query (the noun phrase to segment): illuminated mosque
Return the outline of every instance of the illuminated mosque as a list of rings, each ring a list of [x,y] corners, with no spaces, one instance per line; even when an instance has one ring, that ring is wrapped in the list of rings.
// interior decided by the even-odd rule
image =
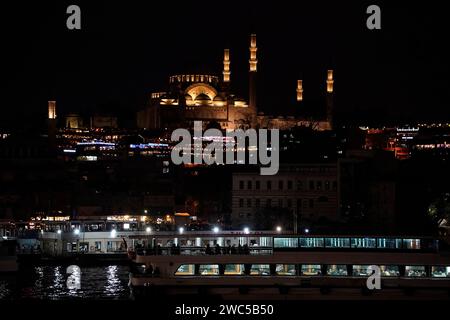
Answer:
[[[333,70],[328,70],[326,81],[326,114],[325,119],[315,120],[298,117],[274,117],[258,112],[257,103],[257,52],[256,35],[250,35],[249,59],[249,88],[248,101],[233,94],[230,90],[231,73],[230,68],[230,49],[224,49],[222,77],[208,74],[179,74],[170,76],[168,90],[164,92],[151,92],[150,103],[136,115],[138,128],[153,129],[178,128],[182,127],[186,128],[192,127],[194,121],[203,121],[204,127],[213,123],[223,129],[271,128],[288,129],[299,126],[311,127],[316,130],[332,130],[333,94]],[[303,100],[303,80],[297,80],[297,87],[296,91],[297,103],[301,104]]]

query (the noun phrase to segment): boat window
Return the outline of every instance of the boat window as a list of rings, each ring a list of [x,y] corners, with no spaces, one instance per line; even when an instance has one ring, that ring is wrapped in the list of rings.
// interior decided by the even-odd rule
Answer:
[[[300,246],[306,248],[313,248],[324,247],[324,239],[322,238],[300,238]]]
[[[325,247],[330,248],[349,248],[350,246],[350,239],[348,238],[325,238]]]
[[[321,265],[317,264],[307,264],[301,266],[301,274],[303,275],[312,276],[317,275],[321,275]]]
[[[180,265],[175,273],[175,275],[194,275],[195,273],[195,268],[193,264],[182,264],[184,265]]]
[[[432,276],[432,277],[436,277],[440,278],[445,277],[450,277],[450,266],[432,266],[431,272]]]
[[[402,247],[402,239],[384,238],[378,238],[377,241],[377,246],[378,248],[393,249],[401,249]]]
[[[296,269],[294,264],[277,264],[276,267],[276,273],[277,275],[288,276],[295,276],[296,274]]]
[[[372,274],[372,272],[371,271],[369,275],[369,270],[367,269],[371,266],[369,265],[353,265],[353,276],[368,276]]]
[[[334,276],[346,276],[348,275],[347,266],[345,265],[328,265],[327,270],[327,275]]]
[[[226,264],[225,266],[224,275],[244,275],[244,264]]]
[[[291,248],[298,247],[298,238],[274,238],[274,247],[277,248]]]
[[[405,276],[408,277],[426,277],[426,271],[425,266],[406,266],[405,271]]]
[[[420,243],[420,239],[403,239],[403,248],[408,249],[419,249],[421,248]]]
[[[376,239],[374,238],[352,238],[351,241],[351,247],[354,248],[376,248]]]
[[[250,275],[270,275],[270,265],[268,264],[254,264],[251,266]]]
[[[205,265],[200,265],[199,268],[199,274],[202,275],[219,275],[219,265],[215,264],[209,264]]]
[[[400,276],[400,274],[399,267],[396,265],[382,265],[381,264],[380,269],[381,276],[386,277],[395,277]]]

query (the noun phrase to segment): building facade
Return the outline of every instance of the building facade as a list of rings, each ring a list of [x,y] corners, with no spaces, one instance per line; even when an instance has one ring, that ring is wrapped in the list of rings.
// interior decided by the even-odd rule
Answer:
[[[232,220],[234,226],[253,225],[258,211],[272,208],[281,209],[296,215],[298,220],[313,221],[325,220],[332,221],[338,221],[338,172],[336,163],[283,165],[276,176],[262,176],[257,172],[237,172],[232,175]]]

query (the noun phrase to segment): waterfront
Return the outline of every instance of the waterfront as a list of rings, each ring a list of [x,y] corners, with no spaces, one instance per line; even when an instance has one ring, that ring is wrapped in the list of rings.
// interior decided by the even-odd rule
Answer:
[[[80,266],[81,275],[80,289],[71,288],[67,284],[67,280],[70,275],[66,272],[68,265],[45,265],[41,266],[32,266],[25,268],[21,268],[17,274],[13,275],[0,275],[0,300],[4,301],[11,300],[57,300],[78,299],[82,300],[86,299],[93,300],[127,300],[130,296],[128,285],[129,275],[129,268],[126,266],[118,265],[98,266],[94,267],[88,266]]]

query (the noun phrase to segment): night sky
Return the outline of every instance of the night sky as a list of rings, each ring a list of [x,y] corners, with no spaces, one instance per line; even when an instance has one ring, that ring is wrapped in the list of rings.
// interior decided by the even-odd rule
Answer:
[[[305,103],[309,108],[323,104],[326,70],[332,67],[335,71],[336,112],[341,121],[365,123],[391,123],[397,121],[432,120],[450,120],[448,97],[450,81],[449,23],[444,1],[428,1],[421,5],[411,1],[281,1],[264,2],[234,1],[184,1],[159,3],[155,1],[75,1],[39,1],[2,4],[1,35],[4,88],[0,126],[26,126],[30,120],[45,117],[47,99],[57,99],[58,114],[69,112],[93,113],[111,111],[133,122],[134,112],[144,105],[150,93],[166,89],[168,75],[186,72],[209,72],[221,75],[223,48],[230,48],[232,88],[240,95],[247,99],[249,33],[256,32],[258,44],[258,109],[269,114],[291,114],[296,107],[295,98],[296,79],[303,79]],[[366,25],[366,7],[377,3],[382,9],[382,30],[367,30]],[[66,29],[66,7],[71,4],[80,5],[82,12],[82,30]]]

